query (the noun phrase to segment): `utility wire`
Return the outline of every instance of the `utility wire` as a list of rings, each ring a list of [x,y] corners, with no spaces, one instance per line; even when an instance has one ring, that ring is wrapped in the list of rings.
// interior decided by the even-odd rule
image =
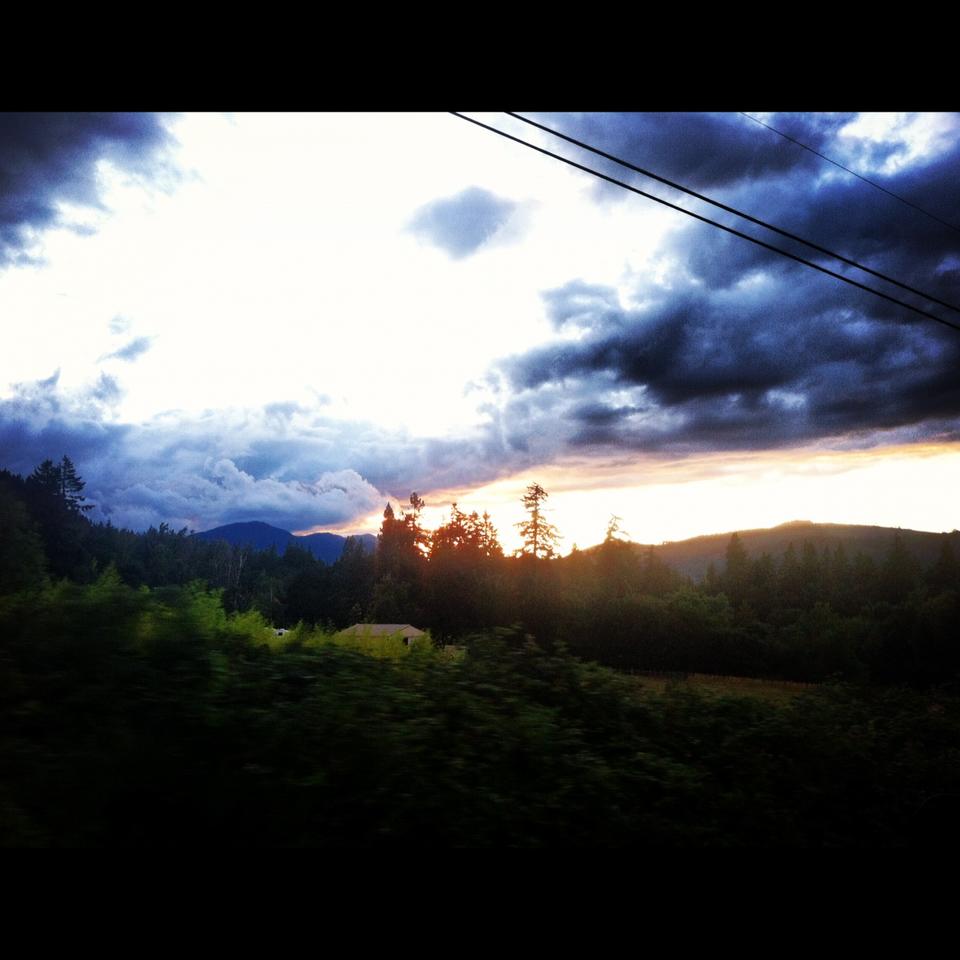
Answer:
[[[767,249],[832,277],[960,332],[960,325],[954,323],[870,287],[827,268],[718,222],[708,218],[581,164],[458,112],[451,111],[452,115],[469,122],[603,180],[642,196]]]
[[[847,172],[855,177],[943,225],[959,233],[960,228],[946,221],[871,180],[803,143],[777,129],[756,117],[744,112],[739,112],[743,116],[768,129],[789,141]]]
[[[538,122],[508,111],[508,115],[570,143],[655,180],[794,241],[801,243],[817,251],[934,303],[960,313],[960,307],[939,299],[882,273],[806,239],[769,223],[666,178]]]

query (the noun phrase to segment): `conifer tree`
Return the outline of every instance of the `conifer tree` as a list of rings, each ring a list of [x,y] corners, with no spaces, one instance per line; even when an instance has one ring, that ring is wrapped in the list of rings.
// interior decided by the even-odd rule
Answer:
[[[957,561],[949,539],[945,534],[942,541],[938,559],[928,572],[927,581],[934,590],[942,590],[957,589],[960,584],[960,565]]]
[[[34,471],[29,480],[35,485],[57,499],[72,512],[85,512],[93,509],[93,504],[86,504],[82,492],[86,484],[79,475],[74,464],[68,456],[64,455],[60,463],[55,464],[49,459],[43,461]]]
[[[747,552],[737,532],[733,532],[726,550],[726,567],[723,579],[724,588],[731,600],[735,602],[740,602],[744,601],[749,581],[749,558]]]
[[[59,496],[61,487],[61,468],[53,463],[51,459],[46,459],[36,468],[29,479],[36,486],[54,496]]]
[[[801,549],[801,554],[799,562],[799,573],[802,605],[806,608],[812,607],[821,597],[822,593],[821,585],[822,575],[821,561],[814,544],[809,540],[804,540]]]
[[[894,533],[894,537],[887,550],[880,570],[881,582],[886,598],[894,602],[902,602],[918,582],[918,574],[915,561],[898,530]]]
[[[555,557],[559,534],[556,527],[542,516],[543,502],[550,495],[538,484],[531,484],[527,489],[522,501],[530,516],[528,520],[516,524],[523,538],[524,545],[517,555],[531,556],[536,559],[547,559]]]
[[[59,483],[60,497],[70,510],[75,512],[92,510],[94,505],[85,503],[82,493],[86,483],[79,476],[73,463],[68,456],[64,455],[59,468]]]
[[[794,543],[790,541],[782,557],[779,570],[778,577],[781,605],[788,609],[799,607],[801,598],[801,585],[798,560]]]
[[[430,540],[418,521],[423,502],[415,492],[410,499],[412,513],[401,511],[401,518],[397,519],[390,504],[386,504],[379,536],[376,563],[377,578],[371,603],[371,614],[389,622],[413,621],[420,618],[421,610],[416,598],[422,594],[427,544]]]
[[[481,550],[484,555],[489,558],[494,557],[503,557],[503,551],[499,542],[497,530],[492,523],[489,513],[486,510],[482,516],[482,523],[480,527],[479,541]]]

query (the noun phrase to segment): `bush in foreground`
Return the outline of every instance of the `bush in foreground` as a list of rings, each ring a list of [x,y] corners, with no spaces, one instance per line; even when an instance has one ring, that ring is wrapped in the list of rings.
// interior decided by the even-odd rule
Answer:
[[[676,690],[653,696],[632,678],[579,662],[561,650],[547,653],[523,635],[506,632],[472,641],[463,657],[450,658],[428,648],[381,660],[303,628],[278,639],[258,614],[227,617],[217,595],[197,587],[134,590],[109,573],[88,587],[65,584],[0,602],[0,842],[9,846],[233,846],[885,845],[956,843],[960,714],[956,700],[901,691],[828,688],[781,705],[747,697],[712,697]]]

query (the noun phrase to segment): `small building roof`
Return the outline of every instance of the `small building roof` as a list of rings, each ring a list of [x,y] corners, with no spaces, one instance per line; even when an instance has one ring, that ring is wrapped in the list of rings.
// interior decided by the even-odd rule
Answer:
[[[342,632],[355,633],[360,633],[371,636],[389,636],[399,634],[406,639],[425,636],[425,633],[409,624],[390,624],[356,623]]]

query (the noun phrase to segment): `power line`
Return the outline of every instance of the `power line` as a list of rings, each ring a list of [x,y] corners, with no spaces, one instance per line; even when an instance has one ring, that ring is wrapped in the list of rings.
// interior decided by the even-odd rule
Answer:
[[[960,313],[959,307],[926,293],[811,241],[785,230],[650,171],[538,122],[508,111],[508,115],[570,143],[655,180],[794,241],[801,243],[817,251],[934,303]]]
[[[758,118],[743,112],[739,112],[743,116],[768,129],[791,142],[839,168],[941,224],[959,233],[960,228],[946,221],[935,215],[862,175],[768,124]]]
[[[917,307],[844,276],[827,268],[718,222],[686,209],[617,179],[524,140],[458,112],[451,111],[452,115],[555,159],[575,168],[708,224],[837,279],[960,332],[960,326]]]

